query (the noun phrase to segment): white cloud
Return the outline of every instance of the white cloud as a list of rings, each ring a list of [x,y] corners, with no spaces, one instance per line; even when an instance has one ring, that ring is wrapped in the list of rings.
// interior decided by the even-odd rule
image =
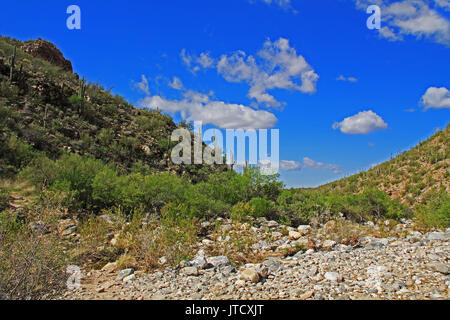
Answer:
[[[180,56],[183,62],[188,68],[194,74],[201,69],[213,68],[215,64],[215,63],[214,59],[210,57],[210,52],[202,53],[198,56],[194,56],[187,53],[185,48],[183,48],[180,53]]]
[[[298,161],[284,160],[280,160],[280,170],[285,171],[296,171],[301,169],[301,163],[297,162]]]
[[[353,116],[346,118],[340,122],[336,122],[332,125],[333,129],[340,129],[341,132],[347,134],[367,134],[374,131],[386,129],[388,126],[380,116],[379,116],[374,112],[370,110],[368,111],[363,111]]]
[[[434,108],[439,109],[450,108],[450,92],[447,88],[443,87],[439,88],[435,87],[429,87],[421,99],[421,104],[424,105],[425,109]]]
[[[267,40],[264,44],[262,49],[258,52],[259,62],[253,55],[248,55],[242,51],[237,51],[229,55],[223,55],[216,61],[208,55],[203,56],[204,65],[199,62],[202,55],[196,59],[189,55],[183,50],[181,54],[183,60],[188,67],[194,72],[198,71],[200,67],[207,68],[216,67],[219,74],[223,76],[226,81],[239,83],[244,82],[250,86],[248,97],[255,100],[259,103],[271,107],[279,107],[283,104],[278,101],[267,91],[275,89],[295,90],[305,93],[315,93],[316,89],[316,83],[319,77],[312,68],[301,55],[297,54],[296,50],[290,46],[289,40],[281,38],[274,42]],[[198,64],[194,65],[193,60],[197,60]]]
[[[337,174],[343,173],[342,169],[339,166],[331,164],[326,164],[321,162],[317,162],[309,158],[305,157],[304,159],[303,157],[303,165],[301,165],[305,168],[320,169],[324,169],[332,171]]]
[[[184,120],[193,121],[201,121],[222,128],[235,128],[250,129],[270,128],[274,127],[278,119],[272,113],[262,110],[254,110],[253,108],[239,104],[235,104],[211,99],[212,93],[204,94],[194,91],[186,91],[182,100],[170,100],[157,95],[153,96],[148,96],[137,103],[142,107],[153,109],[157,109],[175,114],[179,113]]]
[[[291,7],[291,0],[259,0],[269,5],[274,4],[279,6],[282,8],[287,9]],[[251,2],[254,2],[256,0],[251,0]]]
[[[139,90],[148,95],[150,94],[149,90],[149,86],[147,78],[146,79],[145,75],[142,75],[141,78],[141,82],[139,82],[135,83],[135,85]]]
[[[183,90],[184,88],[182,81],[177,77],[173,77],[173,79],[168,85],[172,88],[178,90]]]
[[[391,42],[403,40],[403,38],[402,36],[395,33],[394,30],[386,26],[384,26],[379,30],[380,36],[388,40],[389,41],[393,41]]]
[[[307,157],[304,157],[302,162],[293,161],[289,160],[281,160],[280,163],[280,170],[285,171],[296,171],[300,170],[304,168],[315,169],[322,169],[329,170],[337,174],[339,174],[343,173],[343,171],[338,165],[328,164],[320,162],[315,161]]]
[[[391,41],[403,40],[403,35],[410,35],[419,39],[424,37],[445,45],[450,46],[450,20],[445,16],[441,14],[440,10],[448,11],[450,8],[450,2],[447,0],[434,0],[434,6],[430,7],[432,1],[416,0],[404,0],[395,2],[384,0],[355,0],[357,8],[364,10],[370,5],[375,4],[380,6],[383,26],[379,31],[379,35]]]
[[[336,78],[336,80],[341,81],[356,82],[358,81],[358,79],[354,77],[345,77],[344,75],[340,75],[340,76]]]
[[[440,7],[444,8],[445,10],[450,11],[450,1],[448,0],[434,0],[435,4]]]

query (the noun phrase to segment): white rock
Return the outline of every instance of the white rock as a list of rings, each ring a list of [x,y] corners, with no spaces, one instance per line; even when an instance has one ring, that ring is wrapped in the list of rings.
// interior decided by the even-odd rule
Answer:
[[[214,257],[209,257],[207,258],[207,262],[211,264],[215,267],[218,268],[231,265],[231,263],[227,256],[216,256]]]
[[[309,233],[311,230],[311,226],[307,225],[300,225],[300,227],[299,225],[297,229],[299,233],[300,232],[301,235],[305,235]]]
[[[278,222],[272,220],[268,222],[267,225],[269,228],[273,228],[278,227],[279,223],[278,225]]]
[[[324,276],[327,280],[335,282],[340,282],[342,281],[342,277],[339,273],[335,272],[326,272]]]
[[[337,243],[335,241],[331,240],[325,240],[322,244],[322,248],[326,249],[330,249],[334,247]]]
[[[298,239],[302,236],[302,234],[296,231],[289,231],[289,239],[293,240],[297,240]]]
[[[123,282],[128,282],[132,281],[136,279],[136,275],[134,274],[132,274],[128,276],[123,279]]]
[[[116,278],[117,280],[121,280],[130,275],[133,274],[134,270],[132,268],[129,268],[121,270]]]
[[[260,277],[258,273],[255,269],[251,268],[249,268],[244,270],[243,270],[240,275],[240,279],[245,281],[249,281],[253,283],[257,283],[258,282]]]
[[[181,270],[183,274],[187,275],[188,276],[198,276],[199,274],[198,269],[195,267],[186,267]]]

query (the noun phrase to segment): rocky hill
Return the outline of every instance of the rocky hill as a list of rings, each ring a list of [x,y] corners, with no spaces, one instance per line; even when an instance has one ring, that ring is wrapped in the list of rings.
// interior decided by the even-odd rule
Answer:
[[[137,109],[120,96],[112,94],[97,83],[88,83],[72,72],[72,65],[54,45],[41,39],[23,42],[0,36],[0,175],[12,175],[26,165],[34,152],[45,152],[47,156],[54,159],[59,157],[63,152],[76,153],[113,163],[125,172],[138,168],[147,172],[170,171],[190,176],[194,180],[201,180],[201,174],[224,168],[203,167],[203,173],[199,173],[199,167],[174,165],[170,160],[170,151],[174,144],[170,142],[170,135],[177,126],[170,117],[159,112]]]
[[[370,187],[375,187],[388,193],[394,199],[399,199],[402,203],[412,206],[426,201],[427,195],[436,190],[443,189],[450,194],[450,123],[445,129],[437,132],[431,137],[410,150],[403,153],[367,171],[324,185],[320,189],[324,191],[336,191],[344,193],[358,193]]]

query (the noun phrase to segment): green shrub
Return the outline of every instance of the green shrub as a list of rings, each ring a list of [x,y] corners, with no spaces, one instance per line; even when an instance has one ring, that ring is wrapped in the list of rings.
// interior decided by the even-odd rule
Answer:
[[[8,201],[10,197],[9,196],[9,192],[4,188],[0,187],[0,212],[5,209],[6,209],[8,205]]]
[[[446,228],[450,227],[450,196],[444,189],[439,191],[435,190],[432,191],[427,194],[427,203],[416,206],[415,211],[415,217],[421,222],[430,227],[437,227]]]
[[[251,212],[252,216],[257,218],[260,217],[272,218],[274,211],[274,204],[272,201],[268,200],[265,198],[253,198],[248,203],[251,209]]]
[[[236,203],[231,209],[231,213],[230,216],[233,220],[240,221],[244,221],[248,219],[252,214],[252,209],[248,203],[240,202]]]

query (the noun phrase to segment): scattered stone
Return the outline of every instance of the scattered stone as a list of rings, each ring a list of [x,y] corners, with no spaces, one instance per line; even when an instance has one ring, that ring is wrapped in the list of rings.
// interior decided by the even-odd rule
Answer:
[[[182,273],[188,276],[198,276],[199,274],[199,272],[197,267],[186,267],[182,269]]]
[[[278,227],[279,223],[278,225],[278,222],[272,220],[268,222],[267,225],[269,228],[274,228]]]
[[[209,257],[207,258],[207,262],[212,265],[216,268],[222,268],[220,267],[230,266],[231,264],[230,260],[225,256],[217,256],[213,257]]]
[[[256,270],[252,269],[249,268],[242,271],[240,275],[240,279],[245,281],[249,281],[253,283],[255,283],[259,282],[259,280],[260,276]]]
[[[101,270],[105,272],[111,272],[115,271],[115,270],[117,267],[117,262],[109,262],[111,263],[107,263]]]
[[[164,255],[163,257],[161,257],[158,261],[161,265],[165,265],[167,263],[167,259]]]
[[[304,293],[299,295],[299,299],[301,300],[305,300],[311,298],[314,294],[314,290],[309,290],[311,291],[308,291]]]
[[[430,240],[434,240],[432,241],[439,240],[445,240],[448,236],[443,232],[429,232],[431,233],[427,233],[427,239]]]
[[[62,236],[67,236],[72,234],[76,232],[77,228],[76,226],[72,226],[66,229],[62,232]]]
[[[269,271],[268,267],[263,264],[262,264],[257,268],[256,272],[257,271],[259,275],[263,278],[266,278],[269,272]]]
[[[311,230],[311,226],[307,225],[299,225],[297,229],[299,233],[303,236],[309,234]]]
[[[126,277],[132,274],[135,271],[131,268],[126,268],[128,269],[124,269],[120,271],[116,278],[116,280],[122,280]]]
[[[374,238],[369,240],[368,244],[366,244],[366,248],[370,249],[379,248],[386,246],[388,244],[389,240],[385,238]]]
[[[124,283],[132,281],[136,279],[136,275],[134,273],[130,275],[125,277],[124,279],[123,277],[123,281]]]
[[[445,275],[449,274],[448,273],[448,266],[446,264],[442,263],[441,263],[436,262],[429,265],[433,268],[432,269]]]
[[[161,265],[161,270],[149,273],[139,272],[124,275],[119,282],[111,273],[117,269],[116,263],[109,263],[100,270],[83,270],[82,289],[67,291],[61,299],[155,299],[159,300],[187,299],[202,300],[229,299],[234,300],[267,299],[387,299],[391,300],[428,299],[438,299],[449,300],[450,278],[448,274],[448,253],[450,249],[448,234],[443,239],[441,231],[423,234],[413,231],[415,226],[407,221],[403,222],[402,236],[385,238],[360,237],[358,247],[332,242],[338,240],[331,235],[325,234],[323,229],[293,241],[280,233],[279,238],[275,240],[273,234],[281,230],[301,233],[299,229],[280,226],[269,229],[267,220],[262,219],[254,220],[252,225],[248,225],[241,229],[241,225],[236,226],[228,219],[223,219],[222,223],[233,226],[233,232],[246,229],[254,233],[256,246],[250,251],[264,257],[263,263],[250,263],[242,266],[238,274],[226,256],[208,257],[206,253],[211,251],[198,242],[198,251],[196,257],[190,261],[183,261],[176,267]],[[304,252],[298,252],[293,256],[299,246],[303,248],[312,248]],[[203,237],[214,239],[213,234],[207,234]],[[395,234],[395,228],[388,233]],[[409,234],[404,239],[403,234]],[[217,246],[217,240],[212,242]]]
[[[201,255],[198,255],[188,263],[193,267],[195,267],[199,269],[203,269],[207,267],[208,265],[208,263],[205,257]]]
[[[289,239],[294,240],[300,239],[299,238],[303,235],[299,232],[295,231],[289,231]]]
[[[335,272],[326,272],[324,276],[325,278],[326,279],[333,282],[340,282],[342,281],[342,277],[339,273]]]
[[[332,248],[338,243],[332,240],[325,240],[322,244],[322,248],[328,250],[332,249]]]

